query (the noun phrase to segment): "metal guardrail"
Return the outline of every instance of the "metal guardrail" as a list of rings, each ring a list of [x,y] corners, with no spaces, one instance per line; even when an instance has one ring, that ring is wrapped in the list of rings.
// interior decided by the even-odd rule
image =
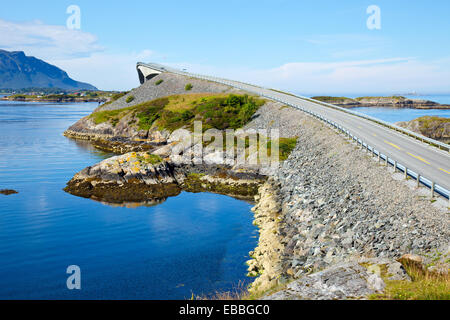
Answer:
[[[386,167],[390,165],[394,168],[394,172],[400,171],[404,173],[405,179],[412,178],[417,181],[418,188],[421,184],[431,190],[431,198],[438,194],[449,200],[449,208],[450,206],[450,191],[423,176],[419,173],[415,172],[399,162],[371,146],[342,126],[333,121],[326,118],[321,115],[310,110],[306,109],[299,105],[291,103],[282,99],[237,85],[240,83],[255,87],[259,87],[254,85],[236,81],[232,81],[220,78],[185,72],[155,64],[146,64],[158,69],[182,75],[220,83],[243,90],[248,91],[279,102],[300,110],[324,122],[337,129],[353,141],[359,144],[374,156],[378,157],[378,162],[384,161]],[[450,145],[418,135],[411,131],[372,117],[340,107],[305,97],[295,95],[288,93],[279,92],[279,93],[291,95],[301,99],[331,107],[380,124],[418,139],[436,146],[441,147],[450,151]],[[260,87],[259,88],[266,90],[272,91],[274,90]],[[146,65],[145,63],[137,63],[139,64]]]
[[[380,124],[384,126],[403,133],[418,140],[429,143],[431,145],[437,146],[439,149],[443,149],[450,152],[450,145],[421,135],[407,129],[401,127],[373,117],[366,115],[362,113],[351,110],[327,103],[306,97],[302,97],[298,96],[299,98],[319,104],[339,110],[371,121]]]

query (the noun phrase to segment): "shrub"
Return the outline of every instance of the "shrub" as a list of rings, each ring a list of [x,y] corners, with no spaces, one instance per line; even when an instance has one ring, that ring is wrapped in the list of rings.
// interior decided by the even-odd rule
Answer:
[[[165,80],[162,79],[160,79],[156,81],[155,84],[155,85],[159,85]]]
[[[128,96],[126,100],[126,103],[128,103],[132,102],[135,98],[135,97],[131,95],[132,96]]]
[[[186,91],[190,91],[193,87],[193,85],[191,83],[187,83],[189,84],[186,84],[185,89]]]
[[[182,117],[181,117],[183,121],[187,121],[195,117],[195,116],[191,111],[187,110],[182,113]]]
[[[123,92],[117,93],[112,96],[111,101],[115,101],[127,94],[129,92],[124,91],[126,92]]]

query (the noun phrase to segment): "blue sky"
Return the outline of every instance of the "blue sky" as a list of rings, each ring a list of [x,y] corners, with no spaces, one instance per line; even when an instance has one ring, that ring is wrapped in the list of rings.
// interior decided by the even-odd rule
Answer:
[[[0,49],[21,50],[58,65],[78,80],[90,82],[102,89],[128,89],[138,85],[135,67],[136,60],[160,62],[198,72],[213,74],[306,94],[379,94],[404,93],[414,91],[422,93],[450,93],[450,2],[445,0],[435,1],[330,1],[326,0],[308,1],[132,1],[16,1],[3,4],[0,13]],[[79,6],[81,13],[81,30],[68,30],[66,8],[73,4]],[[379,6],[381,14],[381,30],[368,30],[366,23],[370,15],[365,12],[369,5]]]

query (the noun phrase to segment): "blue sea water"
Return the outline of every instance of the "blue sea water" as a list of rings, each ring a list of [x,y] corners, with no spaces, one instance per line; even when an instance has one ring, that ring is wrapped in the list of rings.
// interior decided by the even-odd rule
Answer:
[[[408,121],[424,116],[436,116],[450,118],[450,109],[446,110],[442,109],[419,109],[403,108],[381,107],[357,107],[349,109],[358,112],[392,123],[403,121]]]
[[[248,254],[257,244],[257,229],[252,224],[253,217],[248,203],[225,196],[207,193],[183,193],[156,206],[131,208],[111,206],[65,193],[63,189],[74,173],[112,155],[94,149],[88,144],[71,140],[61,135],[66,128],[82,117],[87,115],[96,107],[97,103],[71,104],[55,104],[12,102],[0,102],[0,189],[16,189],[20,194],[5,196],[0,194],[0,299],[179,299],[190,298],[192,293],[209,295],[214,292],[233,289],[241,282],[247,282],[245,261],[249,259]],[[70,265],[78,265],[81,269],[81,290],[68,290],[66,268]]]
[[[409,121],[424,116],[437,116],[450,118],[450,109],[423,109],[401,108],[394,108],[388,106],[384,107],[359,107],[351,108],[351,110],[359,112],[391,123],[394,123],[402,121]],[[428,100],[443,104],[450,104],[450,95],[443,95],[404,95],[405,97],[413,99]],[[364,96],[371,96],[370,94],[362,95],[343,94],[337,96],[343,96],[353,98]],[[388,96],[392,94],[379,94],[379,96]]]

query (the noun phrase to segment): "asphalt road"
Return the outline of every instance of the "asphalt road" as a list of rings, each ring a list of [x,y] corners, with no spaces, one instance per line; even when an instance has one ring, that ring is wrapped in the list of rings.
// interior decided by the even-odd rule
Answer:
[[[434,182],[445,189],[450,190],[450,155],[448,151],[440,150],[427,144],[406,135],[363,118],[288,94],[235,81],[218,79],[206,76],[199,76],[166,67],[163,71],[169,71],[182,74],[188,74],[189,76],[205,78],[209,80],[223,82],[231,86],[236,87],[263,96],[271,96],[301,107],[319,114],[339,124],[383,154],[387,154],[389,158],[394,159],[409,169]]]

